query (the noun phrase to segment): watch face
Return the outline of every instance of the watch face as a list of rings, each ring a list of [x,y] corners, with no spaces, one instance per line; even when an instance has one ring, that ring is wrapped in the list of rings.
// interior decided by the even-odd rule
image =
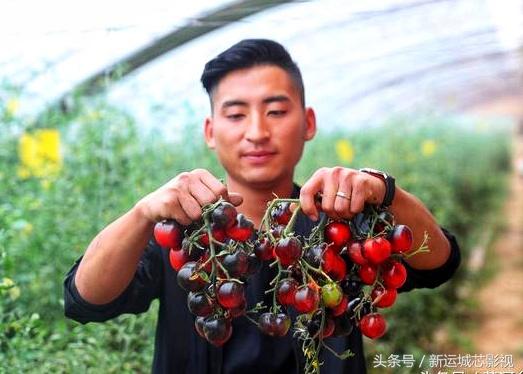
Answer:
[[[382,177],[383,178],[387,178],[388,176],[387,174],[381,171],[371,168],[362,168],[364,169],[360,169],[360,171],[365,172],[371,174],[376,174]]]

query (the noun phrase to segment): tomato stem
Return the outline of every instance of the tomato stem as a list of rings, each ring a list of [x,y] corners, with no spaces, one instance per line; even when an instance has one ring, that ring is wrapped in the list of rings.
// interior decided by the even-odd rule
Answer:
[[[276,198],[267,203],[269,204],[268,205],[261,222],[259,231],[262,231],[262,229],[265,225],[265,230],[269,235],[272,241],[276,240],[270,231],[271,215],[272,209],[278,204],[284,202],[295,203],[299,204],[299,199],[283,198],[285,199]]]
[[[328,218],[326,214],[320,214],[321,217],[319,223],[313,229],[309,237],[309,242],[312,243],[317,243],[313,240],[317,235],[317,242],[324,242],[324,231],[326,224],[327,226]]]
[[[423,241],[419,247],[416,250],[405,253],[403,255],[405,259],[408,259],[415,255],[422,253],[429,253],[430,251],[429,247],[428,247],[427,243],[430,238],[427,232],[425,230],[424,234],[424,238]]]
[[[220,263],[214,258],[216,257],[214,243],[213,244],[212,230],[209,215],[211,211],[211,210],[205,212],[203,216],[205,225],[209,239],[210,255],[208,259],[212,261],[211,266],[211,283],[213,284],[215,291],[216,289],[216,263]]]
[[[257,321],[256,321],[252,318],[247,315],[247,313],[243,315],[245,318],[254,324],[258,327],[259,327],[259,325]]]
[[[322,346],[326,348],[328,350],[336,357],[339,359],[344,360],[355,355],[350,349],[349,349],[341,354],[340,354],[337,352],[323,341],[322,342]]]
[[[332,278],[329,277],[323,270],[319,269],[316,268],[309,264],[304,260],[299,262],[302,266],[303,268],[303,265],[307,268],[321,275],[326,278],[329,282],[333,282]]]
[[[292,215],[283,233],[283,235],[284,237],[289,235],[292,231],[294,227],[298,215],[301,210],[301,206],[298,201],[297,206]]]
[[[278,308],[277,303],[276,296],[278,285],[280,278],[282,270],[282,268],[280,263],[278,260],[278,272],[275,278],[274,284],[273,297],[272,313],[276,313],[278,312]]]

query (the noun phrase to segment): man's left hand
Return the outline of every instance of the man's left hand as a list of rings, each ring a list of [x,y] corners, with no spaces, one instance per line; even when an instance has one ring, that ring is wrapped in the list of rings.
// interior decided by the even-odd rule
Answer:
[[[376,204],[381,204],[385,196],[385,184],[383,180],[369,174],[354,169],[339,167],[328,168],[324,167],[317,170],[307,182],[302,186],[300,196],[300,202],[302,210],[305,214],[314,220],[318,220],[319,214],[318,207],[331,218],[336,219],[347,218],[351,218],[356,214],[362,211],[365,203]],[[321,195],[321,203],[315,204],[315,197]]]

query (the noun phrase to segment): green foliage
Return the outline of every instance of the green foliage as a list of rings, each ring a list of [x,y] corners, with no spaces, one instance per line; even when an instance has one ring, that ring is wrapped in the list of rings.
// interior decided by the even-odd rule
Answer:
[[[141,198],[180,172],[198,167],[206,168],[219,177],[225,176],[223,170],[201,140],[200,129],[189,121],[178,129],[179,139],[170,143],[157,136],[140,132],[132,118],[102,102],[81,103],[74,113],[64,116],[59,113],[49,114],[47,125],[59,129],[62,139],[63,167],[58,177],[21,179],[17,174],[19,159],[17,155],[18,140],[21,133],[36,126],[4,108],[0,108],[2,135],[0,139],[0,372],[79,372],[150,372],[157,305],[153,305],[150,312],[140,316],[121,316],[113,323],[80,325],[63,318],[62,280],[65,274],[98,231],[130,208]],[[471,243],[474,227],[486,216],[503,191],[501,182],[509,164],[507,135],[499,131],[470,129],[448,119],[436,119],[429,123],[411,123],[398,120],[381,127],[351,134],[345,133],[323,134],[308,145],[296,175],[298,181],[303,183],[318,167],[342,164],[334,150],[339,139],[349,139],[355,151],[349,167],[369,166],[388,170],[396,176],[400,186],[412,192],[428,205],[442,224],[457,232],[462,243]],[[375,347],[393,353],[413,353],[416,347],[425,347],[433,328],[451,314],[457,280],[435,291],[416,291],[401,296],[398,303],[389,314],[390,334]],[[436,147],[432,154],[423,156],[420,146],[427,140],[435,141]]]

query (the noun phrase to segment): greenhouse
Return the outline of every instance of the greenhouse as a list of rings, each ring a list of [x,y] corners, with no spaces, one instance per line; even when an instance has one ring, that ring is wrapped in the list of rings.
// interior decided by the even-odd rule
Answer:
[[[523,4],[520,0],[303,0],[289,1],[267,0],[170,2],[157,0],[141,3],[93,1],[79,4],[58,0],[43,2],[21,0],[4,3],[0,26],[4,41],[0,64],[0,372],[54,372],[132,373],[173,371],[158,364],[164,316],[177,298],[157,295],[147,305],[92,317],[109,322],[84,324],[70,319],[70,284],[80,260],[84,279],[99,278],[101,290],[105,279],[123,282],[116,296],[108,297],[80,283],[71,296],[100,311],[133,293],[144,258],[128,249],[133,269],[112,267],[117,255],[101,255],[109,227],[121,227],[119,239],[163,248],[164,276],[185,301],[175,309],[194,312],[198,292],[209,303],[212,313],[189,315],[181,334],[164,338],[176,353],[186,335],[189,342],[180,372],[245,372],[252,367],[231,364],[242,347],[236,335],[255,330],[257,349],[274,349],[273,366],[278,359],[278,347],[294,347],[297,362],[275,369],[267,358],[251,362],[260,372],[361,373],[354,362],[362,362],[368,373],[482,372],[493,371],[519,373],[523,368],[523,326],[520,313],[523,303]],[[201,81],[206,63],[233,45],[245,39],[277,41],[287,50],[303,75],[304,105],[292,106],[300,86],[290,71],[263,61],[225,72],[207,94]],[[183,191],[195,175],[224,193],[205,202],[193,191],[172,205],[168,214],[155,214],[146,230],[121,223],[166,189]],[[291,81],[291,98],[277,93],[252,106],[249,100],[263,90],[267,81],[281,87]],[[230,226],[219,227],[220,195],[237,205]],[[242,308],[220,295],[221,289],[245,287],[247,291]],[[176,243],[160,244],[173,219],[184,222]],[[222,320],[232,332],[223,342],[210,337],[209,326]],[[273,182],[252,182],[281,169],[294,191]],[[267,271],[271,275],[262,293],[269,303],[255,299],[251,290]],[[316,292],[316,308],[307,309],[296,300],[300,291]],[[409,249],[399,249],[397,236],[402,224],[413,232]],[[205,288],[193,288],[180,280],[192,261],[196,268],[187,281],[200,277]],[[367,248],[371,240],[385,240],[391,248],[383,258]],[[321,215],[307,235],[300,233],[310,208]],[[387,322],[382,334],[367,330],[368,315]],[[236,192],[260,197],[258,204],[234,201]],[[245,95],[231,100],[224,92],[228,86],[242,88]],[[288,113],[304,116],[294,137]],[[402,283],[387,276],[399,266],[408,274]],[[200,203],[198,219],[189,216],[188,200]],[[286,78],[263,79],[272,66]],[[447,237],[451,254],[444,256],[440,245]],[[88,262],[102,264],[88,277]],[[350,282],[359,284],[358,294],[347,291]],[[247,258],[257,263],[247,277]],[[236,261],[245,261],[245,271],[237,273]],[[448,278],[436,271],[446,262]],[[280,286],[295,288],[290,299]],[[283,333],[270,328],[288,323]],[[356,193],[362,180],[368,192]],[[275,249],[263,254],[267,240]],[[221,95],[230,101],[217,108]],[[115,240],[114,252],[125,253]],[[237,174],[232,167],[250,166]],[[352,349],[357,340],[364,350]],[[243,153],[234,161],[236,147]],[[303,190],[316,192],[313,200]]]

